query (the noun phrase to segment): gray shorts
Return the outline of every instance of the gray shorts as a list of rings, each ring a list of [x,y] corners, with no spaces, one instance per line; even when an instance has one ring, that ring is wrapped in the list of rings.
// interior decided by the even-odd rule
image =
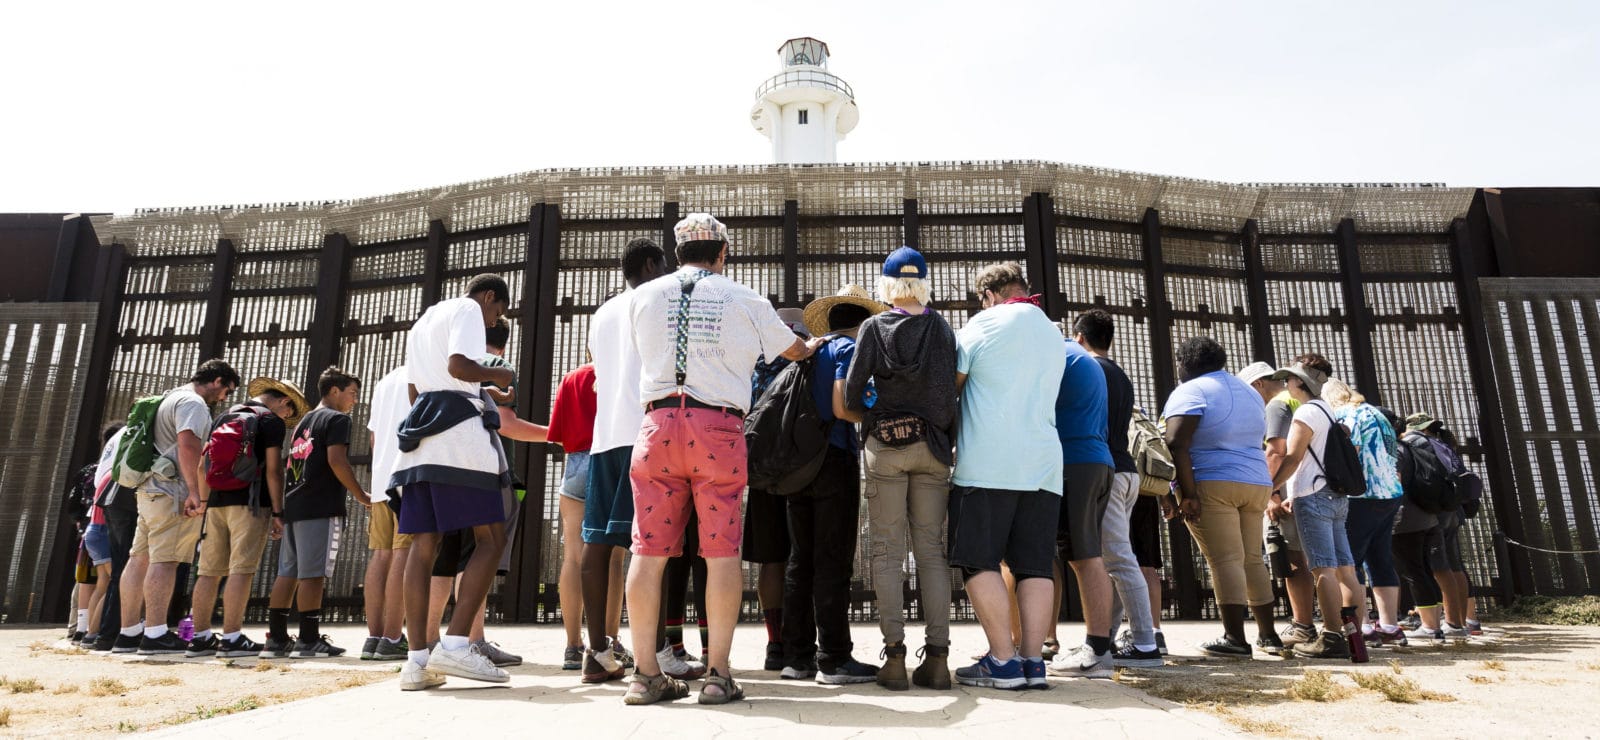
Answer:
[[[586,499],[587,487],[590,470],[590,452],[572,452],[565,455],[565,466],[559,492],[561,496],[581,502]]]
[[[339,518],[319,518],[285,523],[279,554],[278,577],[306,579],[327,577],[337,554],[343,521]]]

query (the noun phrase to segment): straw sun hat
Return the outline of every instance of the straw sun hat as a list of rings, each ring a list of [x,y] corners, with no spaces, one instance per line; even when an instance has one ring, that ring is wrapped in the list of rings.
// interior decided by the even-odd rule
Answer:
[[[839,304],[854,304],[865,309],[872,315],[888,310],[889,306],[873,299],[866,289],[858,285],[852,284],[844,286],[836,295],[814,300],[804,308],[803,323],[813,336],[821,336],[829,333],[828,316],[831,309]]]
[[[310,411],[310,406],[301,390],[294,384],[284,381],[268,377],[258,377],[248,383],[246,392],[248,398],[255,398],[268,389],[282,393],[288,397],[294,405],[296,412],[291,418],[285,420],[285,425],[292,429],[304,415]]]

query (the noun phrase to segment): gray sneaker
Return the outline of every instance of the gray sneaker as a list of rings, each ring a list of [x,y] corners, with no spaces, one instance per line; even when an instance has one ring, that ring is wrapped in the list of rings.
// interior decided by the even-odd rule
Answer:
[[[374,636],[367,636],[364,641],[359,656],[361,660],[373,660],[375,653],[382,638]]]
[[[497,667],[505,667],[522,665],[523,657],[506,652],[495,643],[483,640],[474,643],[480,653]]]
[[[580,670],[583,666],[584,654],[584,648],[582,645],[565,647],[563,662],[563,670],[572,671]]]
[[[380,639],[371,659],[377,661],[396,661],[408,659],[409,646],[403,638],[400,642],[391,642],[387,639]]]

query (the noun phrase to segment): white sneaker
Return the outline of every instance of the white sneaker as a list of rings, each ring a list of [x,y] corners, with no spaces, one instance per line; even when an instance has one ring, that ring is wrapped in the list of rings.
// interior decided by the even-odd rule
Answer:
[[[1085,678],[1111,678],[1114,674],[1114,655],[1111,651],[1103,655],[1097,655],[1085,645],[1080,644],[1070,650],[1056,654],[1046,669],[1052,675]]]
[[[669,646],[660,650],[656,654],[657,661],[661,671],[672,678],[680,680],[692,680],[697,679],[704,675],[705,667],[701,662],[680,657],[676,654],[673,648]]]
[[[429,668],[447,675],[473,680],[495,683],[505,683],[509,681],[509,673],[495,666],[474,644],[460,650],[448,650],[441,644],[434,647],[429,657]]]
[[[1419,627],[1418,629],[1406,631],[1405,634],[1409,641],[1421,641],[1436,646],[1444,644],[1445,640],[1445,636],[1443,630],[1431,630],[1425,627]]]
[[[412,660],[407,660],[401,671],[400,678],[400,687],[402,691],[415,691],[428,689],[443,685],[446,681],[445,676],[437,671],[424,667]]]

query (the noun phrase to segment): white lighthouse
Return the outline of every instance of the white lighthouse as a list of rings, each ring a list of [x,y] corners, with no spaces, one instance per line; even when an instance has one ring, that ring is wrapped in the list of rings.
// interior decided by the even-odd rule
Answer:
[[[828,47],[824,42],[809,37],[787,40],[779,49],[781,71],[759,86],[751,113],[751,124],[771,141],[774,161],[780,163],[832,163],[837,161],[836,146],[855,126],[859,116],[852,89],[842,79],[828,72]]]

